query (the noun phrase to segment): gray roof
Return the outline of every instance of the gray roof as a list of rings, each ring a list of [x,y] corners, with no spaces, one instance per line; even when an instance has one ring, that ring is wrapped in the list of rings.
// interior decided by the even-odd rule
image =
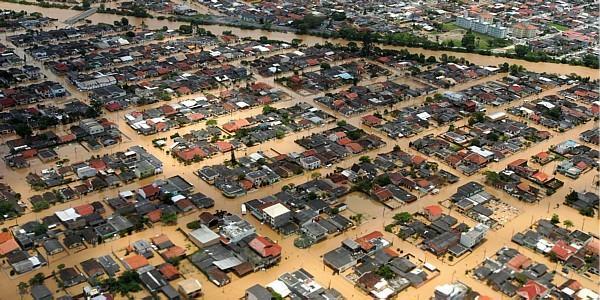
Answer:
[[[255,285],[247,289],[246,290],[246,294],[249,295],[253,295],[256,299],[261,300],[271,300],[272,296],[272,294],[264,287],[258,284],[255,284]]]
[[[352,256],[350,251],[343,247],[339,247],[335,249],[324,254],[323,258],[326,263],[336,269],[341,269],[347,266],[352,265],[356,263],[356,259]]]
[[[51,291],[44,285],[35,285],[31,287],[31,294],[33,298],[33,299],[37,300],[38,299],[48,299],[53,295]]]

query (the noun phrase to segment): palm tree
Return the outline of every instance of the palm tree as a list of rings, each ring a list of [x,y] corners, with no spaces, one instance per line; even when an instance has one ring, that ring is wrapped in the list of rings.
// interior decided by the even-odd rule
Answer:
[[[25,282],[21,282],[18,284],[19,294],[21,299],[23,299],[23,294],[24,296],[27,292],[29,285]]]
[[[565,220],[564,219],[563,224],[565,227],[566,228],[568,229],[574,226],[573,222],[570,220]]]
[[[321,173],[319,172],[314,172],[311,174],[311,178],[314,180],[318,180],[317,179],[321,178]]]
[[[359,225],[361,224],[364,217],[365,216],[361,213],[357,213],[354,217],[355,222]]]

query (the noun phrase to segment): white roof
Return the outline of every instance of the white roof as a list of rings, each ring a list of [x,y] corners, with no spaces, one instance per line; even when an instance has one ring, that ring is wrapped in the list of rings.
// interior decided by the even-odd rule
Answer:
[[[596,300],[600,299],[599,295],[595,292],[587,288],[583,288],[576,293],[578,299],[592,300]]]
[[[126,61],[130,61],[133,60],[133,57],[128,55],[126,56],[120,57],[120,60],[124,62]]]
[[[236,104],[238,107],[243,108],[249,107],[249,104],[246,103],[242,101],[238,101],[240,102],[236,102]]]
[[[422,266],[428,270],[433,272],[433,271],[437,270],[437,267],[436,267],[430,263],[426,263]]]
[[[267,283],[267,287],[272,289],[272,290],[280,295],[285,298],[286,297],[291,294],[291,292],[287,286],[286,285],[286,284],[281,281],[277,280],[276,280],[272,282],[268,284]]]
[[[431,116],[430,114],[426,112],[423,112],[416,115],[416,116],[421,119],[427,121]]]
[[[483,68],[483,69],[493,72],[497,71],[501,68],[496,67],[486,66],[484,67]]]
[[[226,270],[234,267],[239,265],[243,263],[241,260],[236,257],[232,256],[221,260],[215,261],[212,263],[217,267],[222,270]]]
[[[186,199],[186,197],[182,195],[176,195],[177,196],[173,196],[171,199],[171,201],[175,203],[181,200]]]
[[[191,232],[190,233],[190,237],[191,236],[203,244],[214,240],[219,239],[220,236],[216,233],[204,225],[201,225],[201,227]]]
[[[544,253],[549,253],[553,247],[554,245],[554,244],[544,239],[541,239],[537,242],[536,247],[537,249]]]
[[[122,38],[118,38],[117,41],[120,45],[127,45],[129,44],[129,40],[128,42],[127,40]]]
[[[259,45],[259,46],[252,47],[255,49],[261,52],[266,52],[270,51],[270,49],[266,47],[262,46]]]
[[[374,290],[370,292],[373,294],[377,299],[387,299],[395,292],[390,288],[389,287],[379,291]]]
[[[61,211],[59,211],[55,212],[55,215],[63,222],[74,220],[75,220],[80,217],[79,213],[78,215],[74,208],[68,208],[68,209]]]
[[[281,203],[277,203],[277,204],[272,205],[263,209],[263,212],[270,216],[270,217],[274,218],[289,212],[291,211]]]
[[[197,279],[193,278],[188,278],[190,279],[186,279],[179,282],[178,285],[186,294],[192,293],[194,292],[202,289],[202,285],[201,284]]]
[[[264,156],[260,154],[255,152],[256,153],[250,153],[252,154],[248,155],[249,158],[256,162],[257,161],[264,158]]]
[[[129,190],[125,191],[119,192],[119,196],[125,198],[126,198],[130,197],[134,195],[132,191]]]
[[[506,113],[504,112],[499,111],[499,112],[492,113],[488,115],[489,118],[493,120],[501,119],[502,118],[506,117]]]
[[[482,148],[475,146],[471,146],[470,145],[469,150],[482,156],[488,158],[486,157],[490,157],[494,155],[494,153],[490,151],[482,149]]]
[[[181,102],[180,103],[180,104],[186,107],[192,107],[198,103],[194,100],[185,100]]]
[[[536,104],[538,104],[543,106],[549,109],[551,109],[555,107],[555,105],[549,102],[545,101],[541,101]]]
[[[32,256],[27,259],[32,263],[34,267],[40,265],[41,263],[38,257],[36,256]]]
[[[525,107],[519,107],[519,111],[520,110],[525,113],[528,114],[534,114],[534,111]]]

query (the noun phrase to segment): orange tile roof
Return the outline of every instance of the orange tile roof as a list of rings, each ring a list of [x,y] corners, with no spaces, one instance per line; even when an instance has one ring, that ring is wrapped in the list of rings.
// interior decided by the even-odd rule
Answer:
[[[156,245],[170,241],[169,237],[165,234],[163,234],[165,233],[161,234],[151,238],[152,243],[156,244]]]
[[[507,265],[516,270],[521,270],[519,269],[527,268],[530,264],[531,266],[531,259],[526,256],[522,254],[517,255],[507,262]]]
[[[176,267],[171,264],[167,263],[164,264],[159,267],[159,268],[160,273],[168,280],[173,279],[179,277],[180,273]]]
[[[15,250],[21,249],[17,242],[13,239],[11,239],[1,244],[0,245],[0,255],[5,255]]]
[[[162,256],[166,259],[175,258],[180,257],[185,255],[185,249],[179,246],[173,246],[169,248],[164,252],[163,251]]]
[[[157,209],[155,210],[150,212],[146,214],[146,215],[150,221],[154,223],[160,221],[162,215],[162,211],[161,209]]]
[[[149,263],[147,259],[144,256],[136,254],[131,256],[124,259],[124,261],[129,268],[133,270],[135,270],[148,265]]]
[[[429,205],[424,208],[424,211],[431,216],[441,216],[442,212],[443,212],[441,207],[438,205]]]
[[[1,244],[13,238],[10,232],[6,231],[8,232],[0,232],[0,244]]]

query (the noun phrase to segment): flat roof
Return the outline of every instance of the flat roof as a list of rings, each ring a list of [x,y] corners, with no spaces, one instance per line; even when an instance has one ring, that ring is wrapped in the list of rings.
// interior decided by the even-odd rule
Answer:
[[[277,203],[275,204],[270,206],[263,209],[264,212],[271,217],[274,218],[289,212],[291,211],[281,203]]]

